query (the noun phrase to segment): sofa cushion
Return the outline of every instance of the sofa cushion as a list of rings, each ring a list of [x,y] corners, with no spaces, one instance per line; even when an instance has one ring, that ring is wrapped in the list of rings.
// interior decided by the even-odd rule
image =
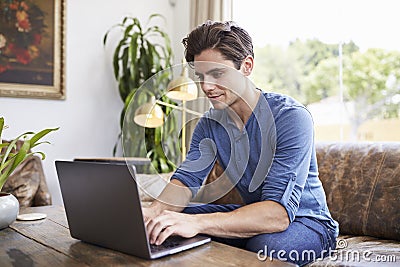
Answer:
[[[41,160],[38,156],[31,156],[15,169],[12,175],[8,179],[6,183],[4,184],[3,191],[9,193],[13,194],[18,200],[21,207],[52,205],[51,196],[46,183],[42,165]]]
[[[203,203],[224,204],[232,204],[230,203],[239,204],[245,204],[239,193],[230,180],[217,160],[205,181],[204,185],[201,188],[193,201]]]
[[[43,169],[41,157],[37,156],[30,156],[19,165],[8,178],[2,190],[5,192],[13,194],[19,200],[20,207],[52,205],[51,195],[48,189]],[[16,144],[16,150],[19,150],[23,144],[23,140],[18,140]],[[3,140],[3,141],[8,143],[11,141]],[[4,147],[2,153],[6,152]],[[15,152],[14,148],[11,152]]]
[[[341,234],[366,235],[382,238],[400,240],[400,211],[399,207],[400,197],[400,143],[336,143],[317,143],[316,147],[318,160],[319,176],[323,184],[327,197],[328,205],[333,217],[339,222]]]

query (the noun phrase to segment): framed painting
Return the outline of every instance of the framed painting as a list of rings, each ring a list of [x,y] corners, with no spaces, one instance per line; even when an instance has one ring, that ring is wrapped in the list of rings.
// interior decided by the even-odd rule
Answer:
[[[0,97],[21,97],[30,98],[61,99],[65,99],[65,4],[65,0],[0,0]]]

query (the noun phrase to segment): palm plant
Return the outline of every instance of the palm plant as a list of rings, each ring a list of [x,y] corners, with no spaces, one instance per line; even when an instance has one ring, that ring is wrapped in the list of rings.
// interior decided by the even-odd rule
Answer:
[[[168,71],[172,66],[172,53],[170,41],[168,34],[156,25],[149,26],[153,19],[163,16],[158,14],[154,14],[150,16],[145,28],[140,22],[138,18],[132,17],[125,17],[122,22],[110,28],[106,33],[104,37],[103,44],[105,46],[109,35],[111,31],[117,28],[121,29],[123,34],[114,51],[113,60],[113,64],[114,76],[118,83],[119,94],[124,104],[120,117],[120,126],[121,130],[113,150],[113,154],[115,157],[118,146],[122,138],[122,131],[127,110],[130,106],[138,107],[144,103],[149,101],[152,96],[165,102],[177,105],[165,96],[167,85],[171,78],[172,72]],[[170,107],[163,107],[163,111],[169,118],[169,122],[162,127],[145,129],[145,140],[139,138],[142,129],[137,125],[129,125],[129,133],[125,135],[122,141],[124,149],[124,156],[143,156],[150,157],[154,168],[158,172],[171,172],[175,167],[174,161],[179,155],[179,148],[177,140],[173,133],[176,122]],[[149,79],[158,73],[162,73],[150,82]],[[147,84],[143,90],[138,91],[145,84]]]

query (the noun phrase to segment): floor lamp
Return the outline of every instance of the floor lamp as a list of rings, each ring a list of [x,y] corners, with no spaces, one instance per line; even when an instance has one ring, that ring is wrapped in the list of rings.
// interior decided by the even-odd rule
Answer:
[[[182,106],[177,106],[155,99],[155,96],[151,97],[150,101],[142,105],[135,111],[134,120],[139,126],[150,128],[155,128],[163,125],[164,121],[164,114],[160,105],[167,106],[182,112],[182,126],[181,151],[182,161],[184,161],[186,156],[186,112],[200,117],[204,114],[186,108],[186,101],[195,100],[198,96],[198,89],[196,83],[188,77],[188,72],[187,67],[183,64],[181,75],[177,78],[173,80],[168,84],[166,96],[171,99],[182,101]]]

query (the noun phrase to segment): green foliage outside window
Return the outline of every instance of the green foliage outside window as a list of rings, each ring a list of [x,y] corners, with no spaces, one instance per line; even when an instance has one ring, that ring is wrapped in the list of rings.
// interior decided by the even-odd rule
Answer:
[[[297,40],[291,43],[285,48],[269,45],[256,49],[257,62],[253,78],[256,85],[267,91],[274,91],[291,95],[306,105],[340,94],[339,81],[339,46],[335,44],[327,44],[315,39],[305,41]],[[342,45],[343,87],[343,100],[353,106],[353,111],[349,116],[354,134],[363,122],[373,119],[400,118],[400,51],[390,51],[378,48],[361,51],[353,41]]]

